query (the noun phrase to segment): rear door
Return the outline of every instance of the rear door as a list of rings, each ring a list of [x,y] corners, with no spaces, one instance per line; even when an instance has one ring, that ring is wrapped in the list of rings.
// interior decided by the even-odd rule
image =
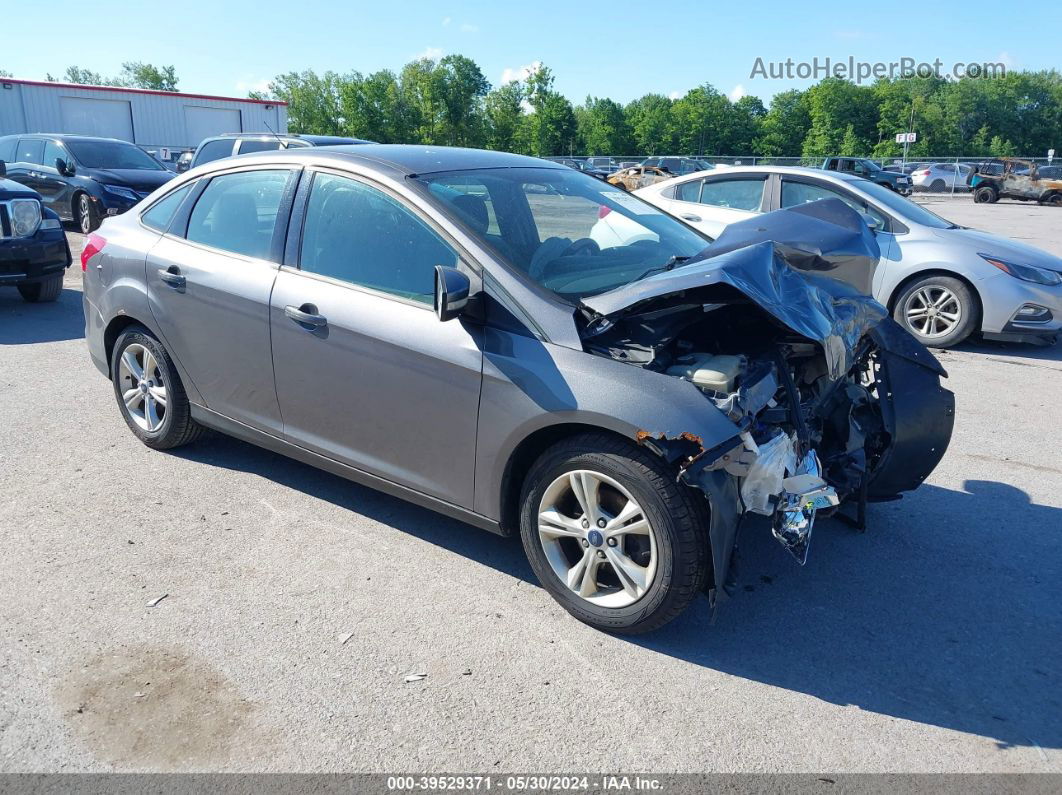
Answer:
[[[299,170],[277,166],[262,166],[235,170],[202,179],[174,222],[148,255],[146,280],[151,309],[169,351],[181,362],[210,410],[279,437],[282,426],[273,380],[269,334],[269,300],[283,248],[284,231]]]
[[[272,297],[270,322],[276,387],[288,440],[359,469],[460,506],[471,507],[482,360],[482,327],[462,318],[440,323],[432,308],[435,265],[459,266],[477,278],[433,225],[400,198],[371,183],[344,174],[320,170],[301,191],[298,206],[306,208],[302,224],[293,218],[288,263],[280,270]]]
[[[763,210],[766,194],[767,174],[750,174],[711,177],[678,185],[669,211],[701,231],[716,238],[727,225],[753,216]]]

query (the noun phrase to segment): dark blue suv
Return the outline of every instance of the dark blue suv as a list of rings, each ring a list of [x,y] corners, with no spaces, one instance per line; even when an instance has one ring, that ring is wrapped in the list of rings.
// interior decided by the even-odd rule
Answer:
[[[8,178],[40,194],[44,206],[54,211],[61,219],[74,221],[85,234],[94,231],[104,217],[123,213],[175,175],[137,146],[121,140],[73,135],[47,134],[25,134],[0,138],[0,160],[6,164]]]

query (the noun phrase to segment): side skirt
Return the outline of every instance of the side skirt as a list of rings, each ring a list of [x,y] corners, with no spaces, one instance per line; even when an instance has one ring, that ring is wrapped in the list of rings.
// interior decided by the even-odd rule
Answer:
[[[500,535],[506,535],[497,521],[464,508],[392,482],[337,461],[256,429],[195,404],[191,404],[191,417],[201,424],[218,431],[360,484],[432,510],[444,515]]]

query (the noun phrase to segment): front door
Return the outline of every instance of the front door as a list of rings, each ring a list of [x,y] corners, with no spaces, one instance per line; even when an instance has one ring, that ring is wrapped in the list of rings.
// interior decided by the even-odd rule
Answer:
[[[292,191],[297,171],[272,167],[231,172],[213,177],[198,196],[182,229],[172,229],[151,250],[147,259],[147,282],[150,307],[168,350],[181,362],[209,409],[256,428],[281,436],[282,426],[273,380],[269,334],[269,297],[276,277],[283,236],[277,218],[286,196]]]
[[[272,295],[270,319],[276,386],[286,437],[294,443],[383,478],[466,508],[472,505],[478,408],[482,370],[481,327],[464,319],[439,322],[432,308],[434,265],[462,266],[453,248],[401,200],[365,182],[323,171],[315,173],[306,202],[297,267],[281,267]]]

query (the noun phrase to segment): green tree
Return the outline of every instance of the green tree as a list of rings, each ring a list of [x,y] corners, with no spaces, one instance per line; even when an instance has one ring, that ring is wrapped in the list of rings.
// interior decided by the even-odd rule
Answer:
[[[13,74],[3,69],[0,69],[0,77],[5,78],[9,78],[13,77]]]
[[[574,111],[570,102],[552,88],[554,79],[550,69],[543,64],[526,78],[527,99],[533,110],[527,122],[528,142],[531,155],[542,156],[572,153],[576,141],[577,129]]]
[[[872,90],[838,78],[826,78],[806,91],[811,125],[802,147],[802,154],[806,157],[819,158],[838,153],[850,125],[852,129],[852,135],[864,153],[870,152],[870,142],[877,139],[877,109]]]
[[[485,99],[485,111],[487,128],[486,143],[488,148],[503,151],[522,152],[526,151],[520,138],[525,119],[522,106],[526,96],[526,89],[520,81],[513,80],[490,92]]]
[[[677,132],[677,144],[680,151],[687,154],[708,155],[730,154],[723,151],[729,145],[729,120],[730,104],[728,99],[707,83],[690,91],[672,106],[672,116],[674,127]]]
[[[770,108],[764,117],[760,126],[760,136],[754,141],[752,151],[757,154],[769,156],[794,157],[801,155],[803,143],[812,124],[804,91],[794,89],[777,94],[772,99]]]
[[[634,151],[625,154],[643,153],[648,155],[661,154],[674,149],[674,129],[672,115],[673,102],[668,97],[658,94],[648,94],[629,103],[624,110],[627,124],[632,134]]]
[[[341,113],[341,88],[346,79],[331,71],[318,75],[312,69],[300,73],[294,72],[278,75],[269,85],[269,93],[250,92],[249,97],[256,99],[276,98],[288,103],[288,124],[290,131],[296,133],[341,135],[346,132]]]
[[[400,82],[403,100],[409,112],[409,130],[410,142],[426,144],[435,144],[446,143],[443,139],[443,116],[444,104],[442,74],[435,61],[429,58],[421,58],[407,64],[400,73]]]
[[[124,62],[122,66],[122,73],[115,83],[123,86],[167,92],[177,92],[178,79],[176,75],[174,66],[157,67],[153,65],[140,62]]]
[[[762,102],[758,97],[747,95],[728,105],[726,139],[723,146],[727,153],[742,154],[755,151],[755,143],[759,139],[767,112]]]
[[[450,145],[480,147],[485,143],[486,135],[484,112],[484,99],[490,90],[490,85],[475,62],[463,55],[449,55],[441,59],[438,65],[438,82],[442,105],[442,115],[440,136],[443,142]]]
[[[576,109],[577,124],[581,151],[589,155],[619,155],[628,153],[633,150],[630,131],[622,106],[610,99],[604,98],[596,98],[588,96],[583,106]]]
[[[63,82],[75,84],[92,85],[116,85],[115,81],[106,79],[99,73],[87,69],[83,69],[77,66],[69,66],[59,78],[55,78],[50,73],[46,75],[46,80],[50,82]]]
[[[1015,156],[1017,152],[1016,148],[1009,139],[1003,139],[998,135],[993,136],[989,145],[989,155],[993,157],[1006,157]]]
[[[397,76],[389,70],[381,70],[365,77],[355,73],[339,81],[340,109],[346,132],[350,135],[383,143],[402,143],[410,140],[409,115]]]

